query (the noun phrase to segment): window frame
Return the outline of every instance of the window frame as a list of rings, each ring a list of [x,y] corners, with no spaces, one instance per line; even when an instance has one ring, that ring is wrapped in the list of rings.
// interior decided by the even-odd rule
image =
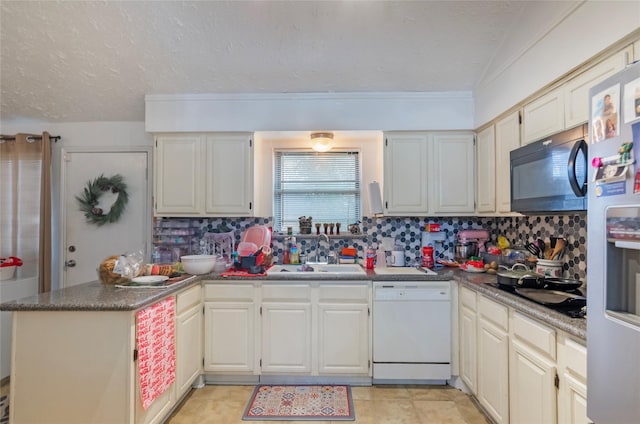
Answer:
[[[345,147],[333,148],[327,152],[316,152],[311,149],[299,148],[278,147],[272,150],[272,193],[271,197],[272,205],[272,215],[274,231],[286,232],[286,226],[282,221],[278,222],[276,218],[276,208],[281,206],[276,200],[276,187],[278,183],[278,176],[276,171],[277,163],[277,155],[285,153],[290,153],[318,155],[340,153],[348,153],[357,154],[357,172],[356,183],[358,188],[357,199],[357,215],[354,222],[347,222],[346,224],[352,224],[357,221],[361,222],[364,216],[363,205],[363,154],[361,148],[351,148]],[[294,232],[299,232],[299,225],[296,223],[291,225]],[[334,217],[332,222],[343,222],[338,217]],[[313,210],[307,214],[313,216]],[[343,231],[347,232],[347,228],[343,226]],[[282,228],[277,227],[282,224]],[[326,220],[320,221],[325,222]]]

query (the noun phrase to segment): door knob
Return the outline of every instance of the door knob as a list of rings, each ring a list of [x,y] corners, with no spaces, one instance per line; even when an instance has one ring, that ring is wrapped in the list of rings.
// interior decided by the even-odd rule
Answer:
[[[65,262],[65,266],[68,267],[75,267],[76,265],[76,264],[75,260],[71,259],[73,260],[69,260]]]

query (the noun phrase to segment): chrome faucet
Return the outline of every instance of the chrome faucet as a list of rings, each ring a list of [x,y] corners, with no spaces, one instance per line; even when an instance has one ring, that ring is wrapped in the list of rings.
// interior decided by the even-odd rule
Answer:
[[[329,243],[329,239],[328,235],[324,234],[320,234],[317,236],[316,243],[316,248],[315,259],[315,263],[320,263],[319,259],[320,255],[320,249],[319,251],[320,243],[320,239],[323,238]]]

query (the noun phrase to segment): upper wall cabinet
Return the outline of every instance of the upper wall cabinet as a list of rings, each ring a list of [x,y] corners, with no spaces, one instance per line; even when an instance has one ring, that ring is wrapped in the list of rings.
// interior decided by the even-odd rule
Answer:
[[[384,211],[386,215],[414,215],[425,214],[429,207],[428,200],[430,186],[428,184],[428,152],[430,137],[428,133],[389,133],[385,135],[384,158]]]
[[[468,132],[440,132],[391,133],[385,133],[384,162],[384,213],[389,216],[405,216],[451,214],[458,213],[473,213],[475,194],[474,186],[475,162],[473,135]]]
[[[523,144],[527,144],[568,128],[587,122],[589,106],[588,92],[591,87],[600,82],[624,68],[633,56],[633,46],[621,50],[592,67],[570,79],[567,82],[524,106],[524,117]]]
[[[434,133],[433,138],[433,153],[430,157],[433,171],[430,180],[433,185],[433,198],[431,214],[468,213],[473,213],[475,208],[475,157],[474,136],[470,133]]]
[[[496,156],[495,166],[496,194],[496,212],[505,213],[511,212],[510,201],[510,152],[520,146],[520,112],[516,111],[505,117],[495,123],[495,134]]]
[[[524,106],[524,126],[523,143],[529,143],[551,134],[561,131],[564,127],[564,93],[562,87],[556,89],[538,98]]]
[[[632,45],[615,54],[567,82],[564,87],[565,97],[565,128],[571,128],[589,121],[589,103],[590,105],[589,92],[590,88],[624,68],[628,63],[632,53]]]
[[[495,161],[496,157],[495,144],[495,127],[492,125],[477,134],[477,211],[482,213],[495,211],[496,176]]]
[[[251,216],[253,212],[253,142],[251,133],[215,133],[210,134],[182,134],[160,135],[156,137],[154,170],[155,216],[195,216]]]

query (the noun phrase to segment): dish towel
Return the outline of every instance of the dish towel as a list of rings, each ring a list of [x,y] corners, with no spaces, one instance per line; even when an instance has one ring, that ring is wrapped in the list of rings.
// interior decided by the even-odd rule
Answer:
[[[163,394],[175,379],[176,366],[175,349],[175,331],[174,327],[175,305],[175,297],[171,297],[159,302],[137,313],[137,338],[139,381],[143,408],[146,410],[156,398]]]

